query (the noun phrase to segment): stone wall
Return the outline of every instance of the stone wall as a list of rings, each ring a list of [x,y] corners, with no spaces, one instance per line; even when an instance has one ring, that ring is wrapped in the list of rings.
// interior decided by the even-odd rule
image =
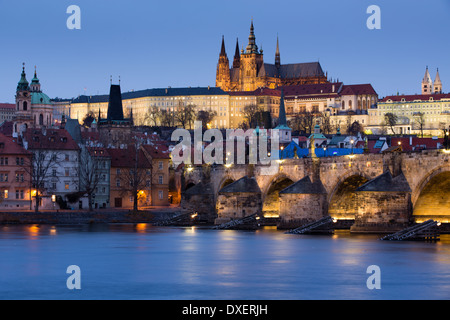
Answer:
[[[219,194],[216,207],[217,213],[217,219],[215,220],[215,224],[219,224],[230,221],[232,219],[238,219],[257,213],[261,213],[262,209],[262,202],[260,193],[227,193],[223,194]]]
[[[284,229],[296,228],[300,226],[320,219],[325,216],[327,211],[326,198],[326,194],[280,194],[280,221],[277,228]]]
[[[411,201],[411,194],[403,192],[357,192],[357,202],[358,210],[355,216],[355,223],[350,230],[353,232],[391,232],[400,230],[406,227],[411,221],[412,208]]]

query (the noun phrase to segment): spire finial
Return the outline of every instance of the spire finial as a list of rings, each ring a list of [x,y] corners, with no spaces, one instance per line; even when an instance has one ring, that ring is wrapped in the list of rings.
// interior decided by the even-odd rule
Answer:
[[[118,80],[119,82],[119,86],[120,84],[120,75],[119,75],[118,79],[119,78]]]
[[[112,85],[112,75],[110,75],[110,85]]]

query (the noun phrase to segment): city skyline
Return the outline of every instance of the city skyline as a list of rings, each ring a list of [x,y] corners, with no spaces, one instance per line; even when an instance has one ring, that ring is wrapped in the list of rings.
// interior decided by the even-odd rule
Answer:
[[[281,12],[269,10],[271,3],[264,1],[228,2],[226,6],[200,1],[190,4],[179,2],[174,5],[139,1],[134,7],[122,3],[90,3],[82,0],[75,4],[81,8],[81,30],[70,30],[66,28],[67,9],[72,3],[65,1],[52,6],[50,1],[35,3],[26,0],[23,6],[14,3],[2,4],[0,19],[4,47],[2,63],[0,78],[0,102],[12,103],[24,61],[28,80],[32,78],[35,65],[44,92],[52,98],[73,98],[84,94],[89,95],[108,94],[111,75],[113,83],[118,83],[120,77],[123,92],[148,88],[214,86],[217,62],[223,35],[228,56],[233,55],[237,37],[241,49],[247,45],[250,23],[253,18],[257,45],[264,50],[264,60],[272,63],[275,58],[276,41],[279,36],[282,63],[309,62],[319,61],[329,78],[350,84],[371,83],[380,97],[395,94],[420,94],[420,85],[427,65],[433,81],[438,67],[445,92],[449,92],[450,75],[449,44],[443,41],[449,22],[443,19],[450,10],[449,2],[435,0],[431,5],[420,4],[413,6],[399,3],[358,1],[348,1],[345,5],[329,1],[328,5],[288,1],[280,3]],[[365,23],[370,16],[365,10],[373,3],[381,8],[381,30],[369,30]]]

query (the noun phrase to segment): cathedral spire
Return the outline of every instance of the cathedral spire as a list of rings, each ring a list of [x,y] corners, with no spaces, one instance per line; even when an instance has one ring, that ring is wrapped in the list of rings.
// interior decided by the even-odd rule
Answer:
[[[224,40],[224,36],[222,36],[222,42],[220,56],[226,56],[226,53]]]
[[[275,57],[275,65],[278,67],[280,67],[281,63],[280,56],[279,46],[279,42],[278,35],[277,36],[277,41]]]
[[[233,68],[240,68],[240,56],[239,45],[238,38],[236,42],[236,46],[235,53],[233,63]]]
[[[246,48],[246,53],[258,53],[258,48],[256,44],[254,31],[253,20],[252,18],[250,30],[249,40],[248,44]]]

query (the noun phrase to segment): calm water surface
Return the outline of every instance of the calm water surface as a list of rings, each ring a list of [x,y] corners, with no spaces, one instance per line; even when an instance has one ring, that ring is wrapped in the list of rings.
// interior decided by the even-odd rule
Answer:
[[[258,231],[226,231],[196,228],[155,227],[148,224],[65,226],[32,225],[22,226],[0,226],[0,299],[155,299],[166,300],[185,299],[189,300],[204,299],[222,300],[249,299],[291,300],[296,299],[450,299],[450,236],[443,235],[439,243],[403,242],[380,241],[375,235],[351,235],[343,231],[332,236],[288,235],[274,229],[266,229]],[[81,290],[68,290],[65,282],[69,276],[66,272],[68,265],[78,265],[81,270]],[[369,265],[378,265],[381,269],[381,290],[369,290],[365,284],[369,275],[366,271]]]

